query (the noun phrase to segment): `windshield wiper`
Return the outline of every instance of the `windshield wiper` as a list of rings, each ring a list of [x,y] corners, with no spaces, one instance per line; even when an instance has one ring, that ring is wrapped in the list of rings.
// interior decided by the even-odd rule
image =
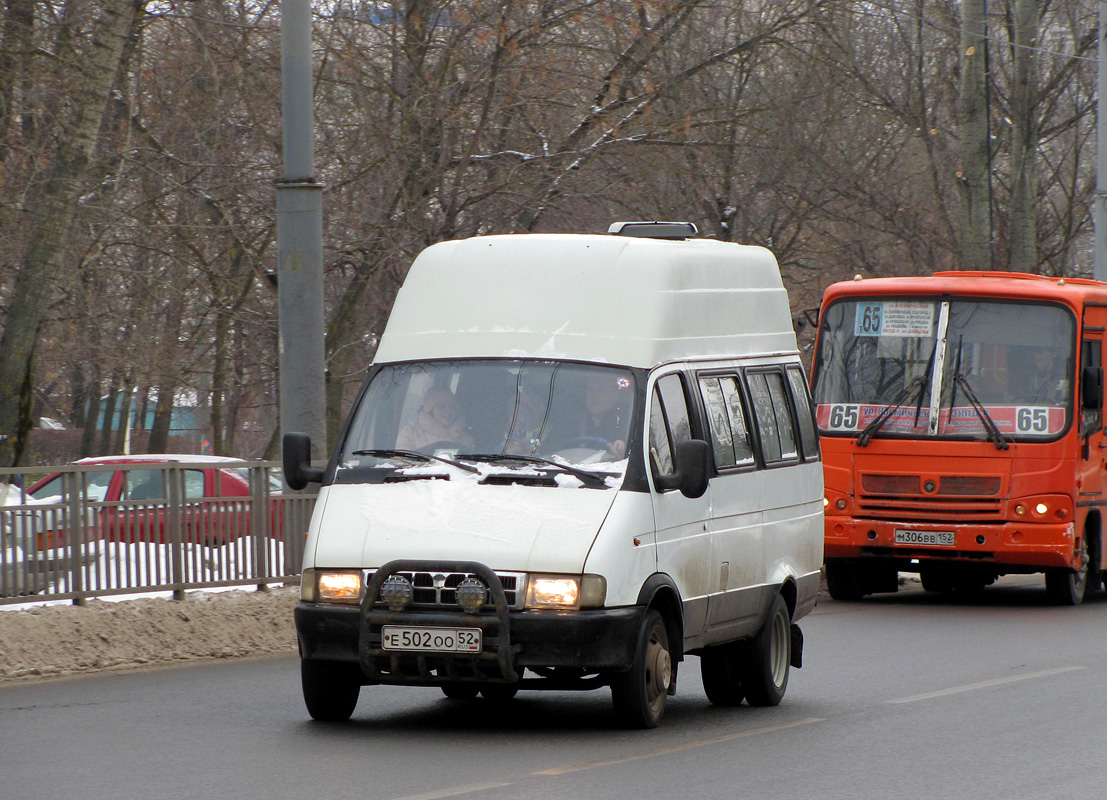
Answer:
[[[463,459],[493,463],[508,461],[515,461],[523,463],[536,464],[553,467],[579,478],[584,483],[588,483],[598,487],[606,487],[606,478],[610,475],[591,472],[573,466],[532,455],[494,454],[460,454],[458,457]]]
[[[1000,431],[994,420],[985,407],[979,400],[969,384],[967,378],[958,371],[953,377],[954,387],[960,386],[971,406],[983,424],[989,440],[993,442],[997,450],[1004,450],[1009,448],[1008,440]],[[950,410],[952,415],[953,408],[952,397]]]
[[[479,470],[470,465],[436,455],[429,455],[416,451],[397,449],[364,449],[352,451],[352,455],[362,456],[366,455],[381,458],[398,457],[420,462],[438,461],[461,469],[474,474],[479,474]]]
[[[859,434],[856,442],[858,446],[865,447],[873,437],[896,411],[915,398],[917,391],[920,402],[916,412],[916,424],[921,408],[921,402],[922,392],[927,383],[927,379],[923,376],[918,376],[908,384],[891,405],[886,406]]]
[[[1008,449],[1008,443],[989,413],[977,397],[962,372],[963,335],[958,343],[958,351],[953,378],[953,385],[951,390],[950,407],[951,416],[956,403],[957,387],[961,387],[971,406],[983,424],[989,440],[993,442],[998,450]]]

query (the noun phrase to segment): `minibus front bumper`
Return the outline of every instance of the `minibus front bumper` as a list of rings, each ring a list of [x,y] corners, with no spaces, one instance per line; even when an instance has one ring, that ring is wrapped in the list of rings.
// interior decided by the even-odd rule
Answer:
[[[501,617],[493,613],[472,615],[446,611],[390,611],[377,608],[364,616],[360,606],[302,602],[293,610],[302,659],[360,662],[367,683],[440,685],[457,681],[512,682],[521,678],[523,668],[571,668],[583,673],[627,670],[631,665],[645,609],[639,606],[576,610],[521,610],[507,612],[507,634],[505,638]],[[477,655],[385,651],[382,647],[381,629],[384,624],[425,628],[480,628],[482,635],[482,653]]]
[[[1035,522],[969,523],[950,523],[856,518],[826,514],[824,556],[828,559],[890,559],[907,562],[950,561],[1011,568],[1010,572],[1031,572],[1049,568],[1080,568],[1082,542],[1076,542],[1073,522],[1039,523]]]

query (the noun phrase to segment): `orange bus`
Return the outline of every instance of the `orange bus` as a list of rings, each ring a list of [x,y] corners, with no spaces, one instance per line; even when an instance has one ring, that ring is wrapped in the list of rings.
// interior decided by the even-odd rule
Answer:
[[[1044,573],[1048,597],[1057,604],[1076,605],[1103,583],[1102,515],[1106,502],[1103,357],[1107,315],[1107,283],[1002,272],[942,272],[931,277],[859,279],[831,285],[824,294],[812,366],[812,391],[822,443],[826,491],[825,562],[829,593],[838,600],[897,590],[900,572],[918,573],[925,591],[978,592],[1004,574]]]

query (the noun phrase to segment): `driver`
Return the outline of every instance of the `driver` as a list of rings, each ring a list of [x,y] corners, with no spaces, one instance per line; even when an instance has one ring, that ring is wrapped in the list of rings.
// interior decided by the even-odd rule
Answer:
[[[1061,401],[1067,391],[1067,381],[1063,380],[1061,371],[1053,349],[1043,346],[1036,346],[1030,352],[1030,363],[1032,368],[1030,380],[1029,402],[1055,404]]]
[[[628,422],[619,407],[620,391],[630,385],[625,376],[616,379],[609,375],[592,375],[587,378],[585,389],[585,412],[581,427],[581,437],[602,439],[606,444],[608,452],[617,458],[624,458],[626,451],[625,434]]]
[[[396,445],[397,449],[421,450],[432,444],[451,444],[461,446],[473,446],[474,439],[466,430],[466,422],[458,407],[453,393],[446,386],[436,385],[427,389],[416,423],[402,428],[397,436]]]

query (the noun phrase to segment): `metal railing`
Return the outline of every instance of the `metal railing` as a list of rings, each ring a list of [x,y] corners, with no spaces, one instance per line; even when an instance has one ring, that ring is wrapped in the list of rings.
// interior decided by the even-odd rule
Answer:
[[[255,585],[260,589],[272,584],[297,582],[302,562],[304,542],[316,495],[281,489],[276,462],[193,461],[95,464],[36,469],[36,474],[58,474],[56,481],[30,495],[21,469],[0,469],[0,482],[6,489],[6,505],[0,505],[0,605],[63,599],[82,605],[90,597],[170,591],[180,600],[188,589]],[[127,491],[129,471],[144,470],[144,477],[162,477],[154,492]]]

